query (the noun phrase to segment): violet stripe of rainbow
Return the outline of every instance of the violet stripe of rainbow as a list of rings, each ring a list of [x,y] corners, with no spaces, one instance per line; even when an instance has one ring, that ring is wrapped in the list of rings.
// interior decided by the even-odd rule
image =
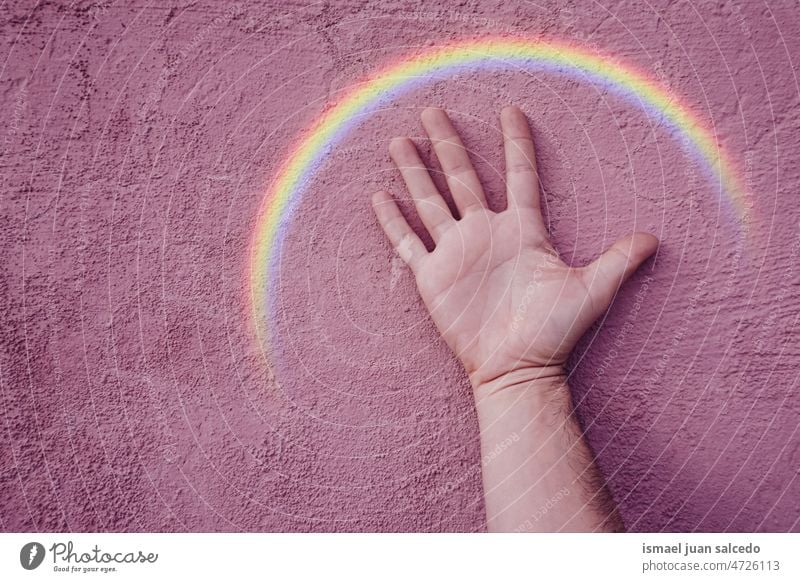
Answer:
[[[280,246],[281,226],[330,150],[350,129],[384,101],[438,75],[449,74],[461,69],[474,70],[484,68],[536,68],[585,78],[613,90],[666,123],[682,140],[685,149],[719,186],[742,227],[749,220],[747,193],[732,164],[726,158],[712,131],[677,97],[630,66],[575,46],[550,40],[532,40],[488,38],[463,42],[429,50],[406,59],[385,69],[354,88],[319,118],[303,135],[299,143],[281,165],[262,203],[250,247],[249,290],[255,329],[263,345],[273,255]]]

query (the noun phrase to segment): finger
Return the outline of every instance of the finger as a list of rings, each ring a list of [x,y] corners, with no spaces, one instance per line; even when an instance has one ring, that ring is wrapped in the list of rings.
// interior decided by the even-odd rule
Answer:
[[[581,269],[589,294],[596,309],[595,317],[599,317],[610,305],[620,287],[642,263],[656,251],[659,241],[655,236],[644,232],[636,232],[621,239],[616,242],[591,264]]]
[[[401,259],[415,272],[419,267],[421,262],[428,254],[427,250],[422,242],[410,227],[398,208],[396,203],[390,194],[384,191],[379,191],[373,195],[372,202],[374,211],[382,228]]]
[[[522,111],[516,107],[510,106],[503,109],[500,116],[504,142],[508,204],[509,208],[525,208],[533,210],[541,220],[539,179],[536,165],[534,145],[532,135],[526,118]]]
[[[389,151],[391,156],[401,173],[415,204],[416,209],[424,225],[435,241],[439,239],[444,230],[454,222],[454,218],[447,205],[435,186],[427,169],[420,158],[416,147],[409,138],[394,138],[390,144]]]
[[[465,148],[461,140],[447,115],[442,109],[434,108],[426,108],[421,115],[423,125],[432,142],[435,152],[444,172],[452,197],[462,217],[469,210],[486,208],[487,204],[483,189]]]

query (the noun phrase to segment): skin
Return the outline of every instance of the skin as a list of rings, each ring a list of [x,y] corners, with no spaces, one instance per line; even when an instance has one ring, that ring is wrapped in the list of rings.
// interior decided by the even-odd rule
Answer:
[[[373,209],[388,239],[415,275],[418,290],[443,338],[463,364],[473,386],[481,434],[483,478],[488,531],[622,531],[622,523],[573,412],[565,368],[568,355],[588,327],[609,308],[621,284],[657,249],[658,241],[652,234],[636,232],[619,240],[592,263],[583,267],[570,267],[561,260],[550,242],[540,209],[540,192],[532,136],[525,116],[517,107],[507,107],[501,113],[506,165],[507,209],[496,212],[488,208],[484,191],[463,144],[444,110],[427,108],[420,117],[447,180],[459,216],[449,210],[410,138],[395,138],[388,149],[402,175],[418,213],[436,246],[430,253],[405,220],[392,196],[384,190],[373,195]]]

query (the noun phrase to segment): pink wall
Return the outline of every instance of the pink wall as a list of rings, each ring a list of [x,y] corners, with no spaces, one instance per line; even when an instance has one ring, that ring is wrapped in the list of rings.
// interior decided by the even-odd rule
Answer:
[[[20,1],[4,8],[2,43],[2,319],[0,323],[0,530],[480,530],[484,527],[476,420],[466,379],[429,322],[408,273],[395,262],[369,210],[368,194],[379,186],[404,194],[384,147],[394,135],[420,136],[419,109],[430,103],[450,109],[489,187],[502,193],[497,111],[510,101],[524,107],[534,125],[554,240],[567,260],[582,262],[634,227],[651,230],[664,241],[658,257],[625,287],[604,325],[591,330],[575,355],[573,386],[581,417],[629,527],[635,530],[800,530],[800,458],[797,327],[800,241],[797,207],[800,92],[794,71],[800,51],[800,18],[791,3],[713,2],[600,3],[503,0],[448,6],[424,2],[224,3],[80,3],[67,9]],[[709,122],[741,168],[756,203],[751,235],[743,237],[718,192],[663,126],[612,93],[552,74],[523,72],[468,73],[430,83],[402,96],[344,139],[286,227],[275,305],[272,377],[253,336],[244,286],[248,243],[266,186],[301,131],[355,81],[410,50],[478,33],[567,39],[625,59],[669,86]]]

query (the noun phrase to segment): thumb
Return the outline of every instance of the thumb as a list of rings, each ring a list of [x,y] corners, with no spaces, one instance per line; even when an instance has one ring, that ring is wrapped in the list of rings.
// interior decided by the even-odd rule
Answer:
[[[660,241],[653,235],[643,232],[636,232],[617,241],[592,263],[582,268],[582,274],[591,299],[591,303],[597,312],[593,317],[598,318],[610,305],[620,287],[641,264],[654,253]]]

